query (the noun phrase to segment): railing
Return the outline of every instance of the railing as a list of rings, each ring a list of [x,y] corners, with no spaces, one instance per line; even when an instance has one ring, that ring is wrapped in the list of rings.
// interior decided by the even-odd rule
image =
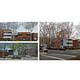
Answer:
[[[12,35],[12,33],[3,33],[3,35]]]
[[[3,38],[12,38],[12,36],[3,36]]]

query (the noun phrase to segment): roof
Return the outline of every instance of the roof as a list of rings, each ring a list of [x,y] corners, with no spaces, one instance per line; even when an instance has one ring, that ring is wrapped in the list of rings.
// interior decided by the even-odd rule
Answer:
[[[20,33],[31,33],[29,32],[17,32]]]
[[[0,30],[2,30],[4,32],[11,32],[11,30],[10,29],[0,28]]]
[[[11,32],[11,30],[9,29],[3,29],[3,32]]]

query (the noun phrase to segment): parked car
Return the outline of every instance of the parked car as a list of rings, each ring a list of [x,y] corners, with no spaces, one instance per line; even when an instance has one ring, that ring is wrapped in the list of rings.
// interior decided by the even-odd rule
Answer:
[[[64,50],[65,51],[67,49],[63,48],[59,48],[59,50]]]
[[[45,43],[43,46],[43,50],[44,52],[48,52],[47,45]]]
[[[40,45],[40,50],[45,51],[43,52],[48,52],[47,45],[45,43],[44,45]]]
[[[13,57],[14,53],[14,50],[10,48],[5,48],[5,49],[8,53],[8,57]]]

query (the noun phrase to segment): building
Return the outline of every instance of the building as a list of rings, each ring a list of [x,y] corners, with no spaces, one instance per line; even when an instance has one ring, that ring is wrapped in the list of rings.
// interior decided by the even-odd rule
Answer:
[[[4,51],[0,51],[0,57],[5,58],[3,57],[8,57],[8,52]]]
[[[26,32],[19,32],[15,34],[14,35],[10,29],[0,28],[0,40],[4,40],[8,41],[9,40],[22,41],[37,41],[38,39],[38,33],[34,33]]]
[[[72,48],[73,44],[73,43],[72,39],[54,39],[50,42],[52,43],[48,46],[55,48]]]
[[[57,38],[66,39],[70,38],[69,37],[68,33],[69,35],[69,31],[66,29],[62,29],[58,32],[57,33]]]
[[[18,32],[18,34],[17,35],[13,35],[14,39],[12,40],[21,41],[31,41],[32,39],[32,34],[29,32]]]
[[[0,40],[12,40],[12,31],[10,29],[0,28]]]
[[[46,37],[40,37],[39,40],[41,46],[43,46],[45,44],[49,44],[49,39]]]
[[[3,32],[3,39],[6,40],[12,40],[12,31],[9,29],[4,29]]]
[[[32,41],[37,41],[38,39],[38,33],[32,33]]]
[[[60,48],[60,40],[58,39],[53,39],[51,42],[50,46],[54,48]]]
[[[72,39],[62,39],[61,41],[60,48],[72,48],[73,44],[73,43]]]
[[[73,48],[80,48],[80,40],[78,38],[77,40],[73,40]]]
[[[4,29],[0,28],[0,40],[2,40],[3,36],[3,30]]]

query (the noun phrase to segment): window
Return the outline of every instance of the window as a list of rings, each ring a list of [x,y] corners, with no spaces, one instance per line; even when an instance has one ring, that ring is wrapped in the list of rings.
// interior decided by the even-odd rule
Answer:
[[[61,45],[63,45],[63,38],[61,41]]]
[[[67,44],[72,44],[72,42],[67,42]]]
[[[25,34],[28,36],[30,36],[30,34]]]
[[[80,45],[76,46],[79,47],[80,47]]]
[[[77,42],[80,43],[80,41]]]
[[[30,40],[30,38],[27,39]]]
[[[18,38],[18,40],[21,40],[21,38]]]
[[[52,41],[52,43],[56,43],[56,41]]]
[[[21,38],[24,40],[26,40],[26,37]]]
[[[19,36],[22,36],[22,33],[18,33]]]
[[[67,39],[68,41],[72,41],[72,39]]]

